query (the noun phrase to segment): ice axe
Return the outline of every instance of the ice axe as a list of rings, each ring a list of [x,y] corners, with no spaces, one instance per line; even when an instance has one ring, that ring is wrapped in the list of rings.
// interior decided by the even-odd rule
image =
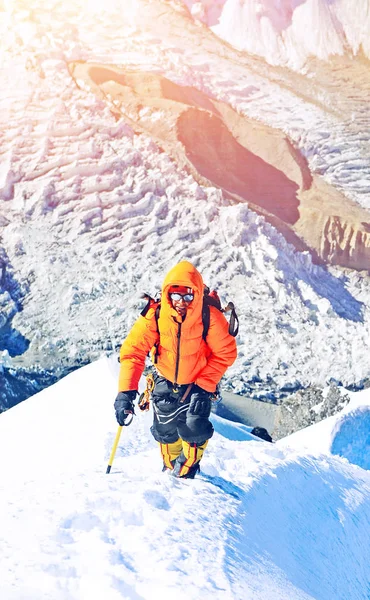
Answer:
[[[118,427],[117,434],[116,434],[113,446],[111,453],[106,471],[106,474],[109,474],[112,466],[116,451],[120,438],[123,426],[119,425]],[[131,418],[128,422],[123,425],[126,426],[130,425],[133,419],[133,415],[132,413]]]

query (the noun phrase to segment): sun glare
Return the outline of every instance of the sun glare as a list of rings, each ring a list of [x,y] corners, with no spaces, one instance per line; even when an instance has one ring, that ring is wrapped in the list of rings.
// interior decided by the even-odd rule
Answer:
[[[63,6],[67,13],[84,11],[96,13],[105,11],[109,5],[115,2],[115,0],[108,0],[104,1],[100,0],[63,0],[63,2],[60,0],[0,0],[0,12],[11,13],[24,11],[24,17],[32,20],[33,12],[39,10],[50,10],[51,15],[54,8]],[[133,0],[122,0],[122,6],[131,5]]]
[[[101,0],[86,0],[85,3],[86,9],[91,12],[96,13],[104,12],[105,9],[106,11],[107,3],[108,2],[104,2]]]

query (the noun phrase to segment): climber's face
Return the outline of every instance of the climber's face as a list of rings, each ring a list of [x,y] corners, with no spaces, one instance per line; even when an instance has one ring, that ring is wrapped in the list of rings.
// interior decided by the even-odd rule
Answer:
[[[194,299],[194,295],[192,289],[182,286],[171,286],[169,293],[169,298],[171,302],[173,307],[180,316],[184,317],[186,314],[189,306]]]

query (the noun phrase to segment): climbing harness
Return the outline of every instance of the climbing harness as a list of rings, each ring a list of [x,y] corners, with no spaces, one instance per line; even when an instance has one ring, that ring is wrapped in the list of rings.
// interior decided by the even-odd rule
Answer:
[[[149,373],[146,377],[146,387],[143,393],[139,396],[138,406],[141,411],[148,411],[150,407],[150,403],[151,395],[154,389],[155,385],[153,374]]]

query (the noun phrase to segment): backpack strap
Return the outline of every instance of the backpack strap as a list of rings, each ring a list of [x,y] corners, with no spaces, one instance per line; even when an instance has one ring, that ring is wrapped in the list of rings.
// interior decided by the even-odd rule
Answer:
[[[205,302],[203,302],[202,312],[203,332],[202,337],[205,342],[206,340],[210,325],[210,309],[209,305]]]
[[[140,314],[141,316],[145,317],[150,308],[156,303],[156,300],[153,298],[148,294],[143,294],[142,298],[147,300],[147,303],[143,309]]]
[[[234,304],[230,301],[227,306],[220,311],[224,313],[231,312],[229,323],[229,334],[236,338],[239,330],[239,322],[238,317],[235,310]],[[214,306],[213,302],[209,303],[209,296],[207,296],[207,301],[203,302],[202,314],[203,328],[203,338],[205,342],[210,326],[210,306]]]
[[[159,330],[158,322],[160,313],[161,305],[159,302],[155,310],[155,314],[156,326],[158,334],[160,333]]]
[[[158,336],[160,336],[159,326],[158,323],[160,312],[161,305],[159,302],[155,310],[155,317],[156,325]],[[159,353],[159,339],[158,341],[155,345],[154,360],[154,364],[157,364]]]
[[[237,315],[235,309],[233,302],[229,302],[227,306],[225,307],[224,312],[231,312],[229,323],[229,333],[234,337],[236,337],[238,333],[239,329],[239,320]]]
[[[144,317],[146,316],[150,308],[157,304],[155,311],[155,316],[156,326],[158,337],[160,334],[159,330],[158,321],[160,313],[160,308],[161,306],[159,301],[154,299],[146,293],[143,298],[147,299],[147,303],[143,310],[141,311],[140,315]],[[154,364],[156,364],[158,359],[159,351],[158,349],[159,345],[159,340],[156,344],[155,342]]]

